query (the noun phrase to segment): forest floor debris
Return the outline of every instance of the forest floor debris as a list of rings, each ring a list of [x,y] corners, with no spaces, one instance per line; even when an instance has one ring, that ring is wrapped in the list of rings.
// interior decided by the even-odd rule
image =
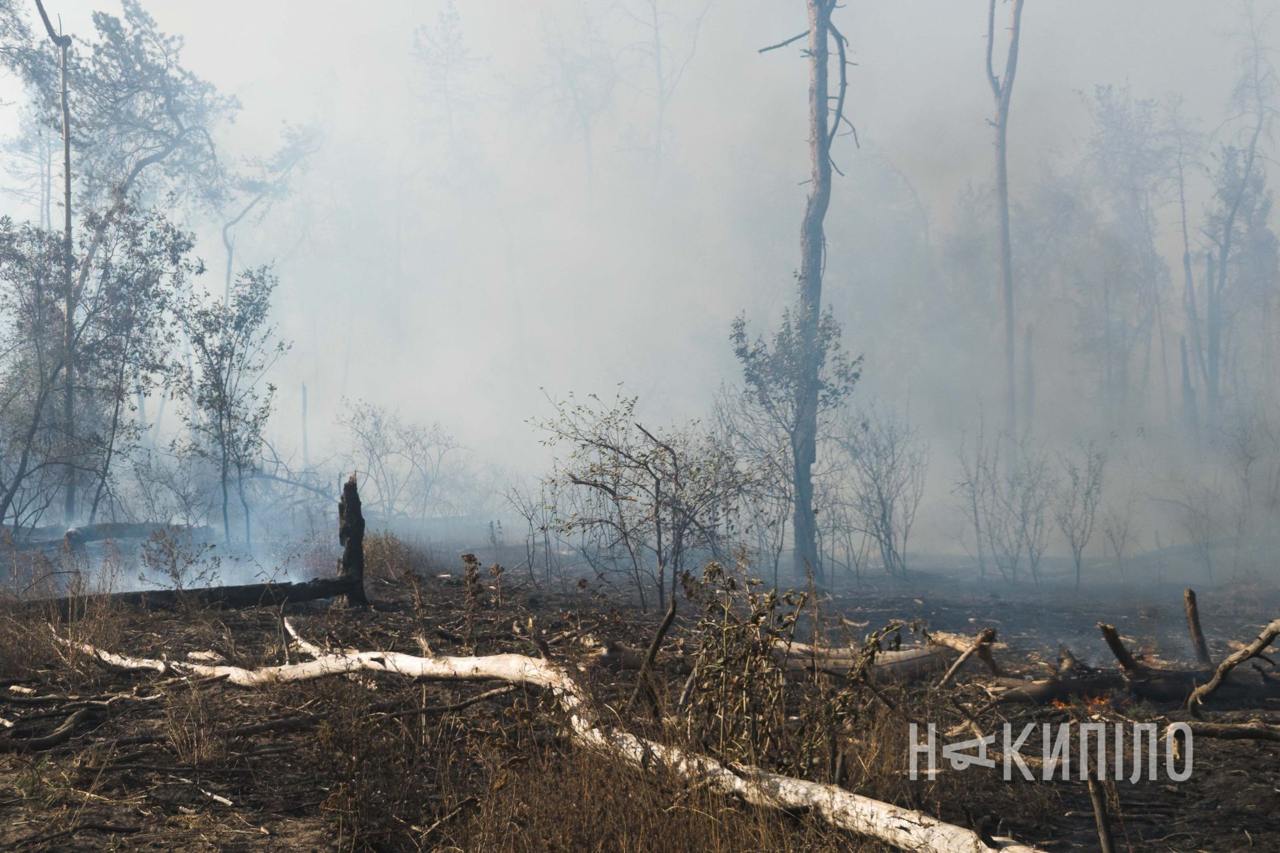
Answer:
[[[17,849],[316,848],[465,849],[881,849],[805,814],[768,812],[663,773],[640,774],[574,747],[557,722],[557,708],[543,690],[481,683],[416,682],[368,673],[243,691],[215,679],[166,672],[123,673],[69,651],[40,620],[4,616],[0,740],[8,746],[0,757],[0,846]],[[248,609],[144,612],[122,607],[58,628],[62,636],[126,655],[257,668],[305,660],[282,617],[320,650],[383,649],[410,653],[547,655],[576,669],[602,713],[634,733],[849,789],[988,834],[1008,835],[1047,850],[1096,849],[1095,808],[1085,781],[1009,782],[982,768],[942,772],[933,780],[908,778],[908,721],[935,721],[940,731],[994,732],[1002,723],[1189,720],[1180,703],[1136,698],[1122,686],[1103,694],[1012,705],[991,701],[987,668],[974,662],[939,688],[946,662],[929,677],[904,681],[859,676],[867,634],[886,652],[913,648],[923,626],[969,643],[988,627],[998,632],[994,658],[1011,677],[1051,676],[1058,644],[1065,639],[1073,665],[1120,672],[1095,624],[1112,624],[1141,666],[1200,668],[1176,598],[1144,603],[1009,594],[1007,600],[944,587],[925,597],[893,588],[774,598],[703,581],[681,608],[644,681],[662,715],[648,713],[649,701],[631,704],[640,671],[607,665],[604,644],[651,650],[663,613],[641,613],[586,585],[558,592],[508,585],[476,591],[437,567],[419,565],[414,575],[371,570],[369,610],[345,610],[317,603]],[[1280,817],[1273,808],[1280,786],[1279,699],[1233,707],[1225,693],[1205,702],[1190,780],[1101,781],[1116,849],[1269,849],[1280,845]],[[1221,660],[1280,611],[1275,594],[1238,595],[1222,588],[1201,591],[1200,606],[1212,659]],[[770,630],[801,646],[841,651],[843,670],[778,666]],[[751,635],[768,640],[752,659]],[[732,669],[741,663],[757,669],[744,679]],[[711,654],[711,636],[731,653]]]

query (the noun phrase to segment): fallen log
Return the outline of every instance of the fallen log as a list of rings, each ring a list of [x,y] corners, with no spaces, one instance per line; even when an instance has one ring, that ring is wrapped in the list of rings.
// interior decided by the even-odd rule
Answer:
[[[1214,694],[1221,686],[1233,669],[1252,658],[1261,654],[1280,634],[1280,618],[1269,623],[1253,642],[1231,654],[1220,663],[1208,681],[1195,688],[1187,699],[1187,708],[1193,715],[1197,715],[1204,701]]]
[[[154,522],[129,523],[111,522],[66,528],[56,527],[39,528],[12,540],[12,546],[21,551],[32,550],[57,551],[65,547],[78,549],[91,542],[110,540],[118,541],[146,539],[158,533],[187,536],[200,540],[212,538],[214,531],[206,526],[188,526]]]
[[[355,606],[365,606],[363,537],[365,528],[354,472],[344,485],[339,506],[339,540],[345,549],[335,578],[320,578],[298,583],[269,583],[211,587],[180,590],[153,590],[68,596],[51,599],[33,599],[17,605],[21,611],[55,613],[62,621],[71,621],[89,610],[114,605],[145,609],[173,610],[185,607],[237,609],[342,597]],[[83,530],[104,531],[125,527],[157,527],[153,525],[97,525]],[[66,535],[69,543],[74,532],[82,545],[89,534],[70,530]]]
[[[866,675],[873,680],[908,681],[945,671],[957,654],[949,645],[932,645],[877,651],[866,666]],[[777,639],[774,644],[774,651],[786,668],[793,671],[821,672],[844,677],[867,660],[869,654],[862,649],[822,647],[800,642]]]
[[[969,647],[965,649],[949,668],[937,684],[937,688],[943,688],[953,679],[969,659],[985,647],[989,650],[990,644],[995,641],[996,633],[995,629],[987,627],[980,632]]]
[[[926,631],[926,637],[929,644],[946,646],[963,655],[971,645],[972,641],[964,635],[947,632],[935,631]],[[1004,644],[996,642],[994,638],[994,629],[989,629],[993,631],[991,640],[979,644],[977,654],[994,677],[1001,677],[1005,675],[994,659],[993,650],[997,648],[1007,648]]]
[[[1119,663],[1131,691],[1136,695],[1149,700],[1181,702],[1196,689],[1196,685],[1203,682],[1209,675],[1208,670],[1180,670],[1151,667],[1137,661],[1124,644],[1114,626],[1099,622],[1098,627],[1106,643]]]
[[[1256,721],[1245,723],[1215,723],[1199,721],[1190,721],[1186,723],[1192,735],[1199,737],[1207,737],[1230,740],[1262,740],[1280,742],[1280,725],[1271,725]]]
[[[1001,703],[1018,703],[1045,704],[1055,701],[1065,701],[1069,699],[1102,696],[1112,691],[1127,689],[1128,683],[1120,674],[1112,672],[1092,672],[1084,675],[1028,680],[1005,678],[996,679],[992,685],[997,689],[996,700]]]
[[[69,528],[62,539],[72,548],[82,547],[89,542],[109,540],[146,539],[158,534],[189,536],[200,539],[212,538],[214,531],[209,526],[191,527],[157,523],[102,523]]]
[[[920,646],[901,649],[877,652],[867,668],[867,676],[874,680],[890,680],[907,681],[945,670],[955,655],[948,646]],[[781,640],[775,640],[774,652],[780,663],[790,672],[818,672],[838,677],[847,677],[851,670],[863,662],[865,656],[860,650],[819,647],[797,642],[789,644]],[[617,641],[609,641],[593,650],[594,664],[615,671],[642,669],[647,658],[645,650]],[[673,657],[666,667],[683,674],[691,671],[693,664],[689,657]]]
[[[99,713],[100,709],[93,706],[84,706],[74,711],[65,718],[62,723],[49,733],[39,736],[24,737],[12,735],[0,736],[0,753],[14,752],[19,753],[32,752],[51,748],[69,740],[81,724],[87,722]]]
[[[922,812],[862,796],[836,786],[780,775],[753,766],[729,765],[715,759],[600,725],[582,688],[566,669],[552,661],[515,654],[461,657],[419,657],[391,651],[365,651],[316,655],[313,660],[258,669],[128,657],[58,637],[59,641],[111,667],[225,678],[229,684],[250,687],[326,677],[350,672],[369,671],[440,680],[497,680],[549,689],[567,717],[570,736],[582,746],[600,751],[638,769],[650,770],[656,761],[688,782],[739,797],[754,806],[812,814],[841,829],[872,838],[904,850],[963,853],[997,849],[1018,853],[1035,853],[1035,849],[1003,838],[990,845],[975,831],[938,820]]]
[[[22,611],[55,614],[63,621],[74,620],[95,609],[112,606],[131,607],[146,610],[174,610],[186,607],[204,607],[226,609],[239,609],[262,606],[272,606],[330,598],[351,593],[354,580],[350,578],[320,578],[298,583],[268,583],[173,590],[153,590],[68,596],[50,599],[34,599],[22,602],[16,606]]]

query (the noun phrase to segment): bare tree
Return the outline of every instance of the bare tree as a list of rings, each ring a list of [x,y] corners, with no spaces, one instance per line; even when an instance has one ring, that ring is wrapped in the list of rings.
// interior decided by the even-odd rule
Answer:
[[[1106,459],[1102,451],[1089,442],[1080,449],[1081,459],[1059,453],[1061,475],[1053,511],[1055,520],[1070,549],[1073,561],[1076,589],[1080,589],[1083,553],[1092,537],[1103,488],[1103,477]]]
[[[282,132],[283,139],[277,151],[269,158],[251,157],[238,174],[229,177],[225,198],[218,199],[222,218],[221,235],[225,253],[224,299],[229,299],[232,285],[235,251],[234,230],[244,221],[262,222],[272,205],[288,195],[292,178],[305,169],[308,159],[318,150],[320,142],[319,132],[315,128],[286,126]]]
[[[928,462],[928,451],[907,419],[872,407],[848,420],[840,442],[850,461],[853,483],[855,522],[877,546],[884,570],[891,575],[907,577],[906,549],[919,505],[923,495]]]
[[[546,482],[540,482],[536,489],[513,484],[506,492],[506,501],[525,524],[526,528],[524,537],[525,561],[531,580],[537,587],[537,567],[541,565],[544,583],[549,586],[555,574],[560,571],[558,525],[554,495]]]
[[[848,63],[846,57],[847,41],[831,20],[837,0],[806,0],[808,30],[803,34],[765,48],[761,52],[777,49],[807,37],[809,70],[808,114],[810,174],[809,191],[801,227],[798,302],[793,316],[783,322],[795,324],[787,333],[795,336],[795,359],[791,384],[794,395],[792,429],[793,531],[795,543],[795,567],[798,575],[811,574],[819,584],[824,580],[819,556],[814,501],[813,469],[817,456],[820,409],[830,386],[824,382],[823,369],[833,328],[838,339],[838,327],[822,310],[823,275],[826,256],[825,218],[831,201],[833,164],[831,153],[835,138],[847,121],[844,116]],[[830,46],[835,43],[838,79],[835,96],[830,93]]]
[[[599,31],[596,23],[584,8],[580,26],[575,33],[566,33],[560,21],[550,21],[544,36],[551,65],[551,88],[580,139],[588,191],[593,184],[595,171],[595,138],[596,124],[611,107],[618,78],[614,52]]]
[[[397,518],[423,520],[434,514],[442,514],[450,510],[443,488],[447,466],[462,448],[456,440],[440,423],[424,425],[410,421],[388,408],[360,400],[345,403],[339,422],[348,432],[353,448],[349,463],[364,475],[365,505],[369,511],[385,519]]]
[[[1113,504],[1104,512],[1103,531],[1107,542],[1110,546],[1117,570],[1121,579],[1125,579],[1125,558],[1130,539],[1133,516],[1133,501],[1131,497]]]
[[[655,174],[661,172],[665,153],[668,130],[667,115],[673,98],[695,53],[702,24],[713,0],[703,0],[688,22],[675,21],[669,5],[658,0],[635,0],[620,5],[620,11],[644,31],[643,41],[636,45],[636,50],[646,58],[651,65],[654,112],[650,150]]]
[[[792,472],[790,464],[790,438],[786,429],[752,394],[741,389],[722,388],[716,399],[715,413],[719,438],[731,451],[742,466],[751,472],[743,496],[740,533],[753,565],[771,574],[774,588],[778,586],[781,561],[787,538],[788,520],[792,512]]]
[[[999,256],[1004,317],[1006,377],[1006,418],[1005,431],[1012,436],[1017,435],[1016,408],[1014,285],[1010,223],[1007,159],[1008,124],[1011,100],[1018,62],[1023,0],[1012,0],[1010,34],[1003,77],[997,76],[993,59],[995,44],[995,16],[996,0],[989,0],[987,22],[986,74],[995,102],[995,116],[993,123],[996,134],[996,186],[999,221]]]
[[[590,533],[607,550],[622,548],[637,581],[652,571],[660,605],[665,605],[669,579],[671,595],[675,595],[675,583],[691,554],[699,552],[724,556],[724,528],[731,520],[744,478],[728,449],[696,424],[677,429],[651,430],[635,420],[635,398],[619,397],[609,404],[592,395],[586,402],[568,401],[555,403],[556,416],[538,424],[546,433],[548,445],[565,447],[568,453],[558,460],[553,480],[563,501],[559,524],[563,533]],[[643,584],[638,589],[644,604]]]
[[[1206,421],[1221,423],[1229,328],[1233,314],[1249,302],[1249,284],[1260,279],[1273,288],[1276,275],[1275,238],[1271,237],[1264,257],[1251,257],[1250,247],[1258,247],[1257,231],[1266,230],[1271,201],[1265,185],[1263,139],[1269,132],[1276,114],[1277,73],[1269,58],[1269,50],[1252,2],[1244,3],[1247,30],[1241,55],[1241,74],[1232,96],[1232,106],[1244,121],[1238,140],[1221,146],[1215,180],[1215,195],[1203,230],[1211,245],[1204,287],[1206,328],[1203,340],[1206,381]]]
[[[1048,543],[1049,512],[1054,483],[1047,456],[1026,440],[1015,442],[1003,436],[988,447],[980,443],[974,458],[975,474],[971,482],[976,488],[977,526],[998,570],[1007,581],[1015,583],[1022,579],[1024,568],[1036,584],[1040,582],[1039,565]]]
[[[983,521],[990,488],[985,479],[990,469],[989,448],[985,436],[985,423],[981,421],[970,454],[967,436],[961,435],[958,457],[961,469],[961,478],[955,483],[954,490],[962,498],[962,510],[972,529],[980,579],[985,579],[987,567],[985,543],[986,539]]]

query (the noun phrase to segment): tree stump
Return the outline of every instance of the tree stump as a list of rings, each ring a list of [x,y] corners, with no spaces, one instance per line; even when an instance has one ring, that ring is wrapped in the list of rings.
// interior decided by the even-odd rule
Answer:
[[[339,568],[339,576],[350,584],[350,591],[345,597],[345,603],[350,606],[364,607],[368,604],[363,585],[364,563],[363,541],[365,529],[365,521],[362,514],[356,476],[354,471],[344,484],[338,510],[338,533],[343,552]]]

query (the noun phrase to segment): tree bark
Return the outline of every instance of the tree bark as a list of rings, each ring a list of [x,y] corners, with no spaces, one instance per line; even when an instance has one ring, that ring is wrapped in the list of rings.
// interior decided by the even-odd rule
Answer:
[[[1238,650],[1223,660],[1208,681],[1195,689],[1187,700],[1187,709],[1196,715],[1204,701],[1214,694],[1221,686],[1232,670],[1242,663],[1262,653],[1280,634],[1280,619],[1276,619],[1267,625],[1255,640],[1247,646]]]
[[[833,0],[807,0],[809,31],[810,83],[809,92],[809,141],[811,165],[810,189],[801,228],[801,267],[799,279],[799,325],[802,355],[801,374],[796,385],[796,421],[792,437],[794,503],[793,507],[794,557],[797,576],[801,578],[811,575],[816,583],[822,584],[824,576],[817,549],[812,473],[816,452],[820,362],[819,331],[825,250],[824,224],[831,193],[830,133],[828,123],[829,96],[828,73],[830,18],[834,5]]]
[[[365,527],[355,472],[344,485],[338,513],[339,531],[339,542],[344,548],[340,566],[340,577],[348,582],[351,590],[346,597],[346,602],[351,605],[362,607],[368,604],[364,589],[364,559],[363,542]]]
[[[1198,609],[1196,594],[1190,587],[1183,591],[1186,616],[1190,638],[1199,663],[1204,666],[1211,666],[1212,662],[1202,630]]]

